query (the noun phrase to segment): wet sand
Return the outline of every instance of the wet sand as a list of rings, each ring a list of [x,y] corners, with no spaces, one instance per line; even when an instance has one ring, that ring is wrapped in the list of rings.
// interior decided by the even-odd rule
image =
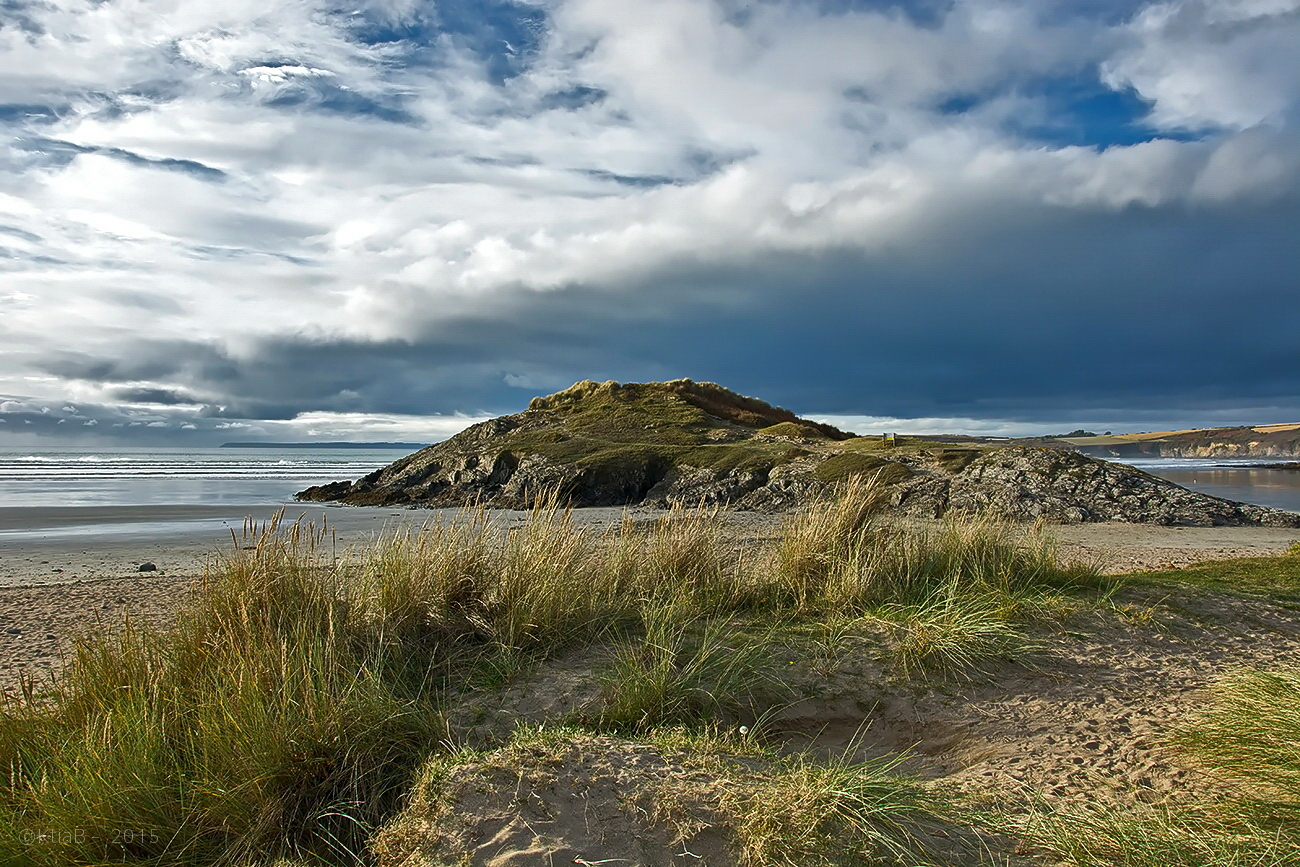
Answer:
[[[273,518],[278,507],[265,505],[235,506],[169,506],[0,508],[0,587],[59,584],[136,576],[142,563],[154,564],[153,577],[185,578],[201,575],[206,564],[244,543],[246,521],[263,524]],[[426,523],[454,515],[456,510],[402,510],[285,504],[282,524],[299,520],[323,529],[339,554],[351,547],[364,547],[384,533],[418,528]],[[502,520],[514,520],[519,513],[502,513]]]

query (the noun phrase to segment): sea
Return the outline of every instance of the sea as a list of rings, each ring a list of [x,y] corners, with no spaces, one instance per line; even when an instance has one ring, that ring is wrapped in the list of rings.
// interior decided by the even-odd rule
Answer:
[[[281,508],[292,514],[305,508],[292,500],[295,492],[312,485],[360,477],[405,455],[410,449],[374,448],[229,448],[175,449],[119,448],[94,450],[49,447],[0,449],[0,542],[15,542],[25,538],[135,533],[166,537],[171,532],[226,531],[249,515],[262,520]],[[1300,512],[1300,471],[1262,468],[1267,459],[1164,459],[1133,459],[1127,463],[1197,491],[1219,497]],[[328,508],[314,503],[312,509]]]
[[[1273,458],[1133,458],[1122,462],[1196,491],[1217,497],[1296,512],[1300,512],[1300,470],[1271,468],[1261,465],[1293,463],[1300,459],[1283,457]]]
[[[0,548],[30,539],[49,540],[65,537],[125,536],[165,537],[185,534],[228,533],[231,527],[242,527],[245,516],[264,522],[282,508],[293,518],[306,507],[293,501],[293,494],[307,487],[332,481],[356,479],[409,453],[411,448],[116,448],[112,449],[29,448],[0,448]]]
[[[344,479],[353,480],[396,460],[411,450],[320,448],[217,448],[197,449],[116,449],[91,452],[71,449],[0,449],[0,506],[44,507],[59,506],[154,506],[163,505],[282,504],[291,501],[294,493],[312,485]]]

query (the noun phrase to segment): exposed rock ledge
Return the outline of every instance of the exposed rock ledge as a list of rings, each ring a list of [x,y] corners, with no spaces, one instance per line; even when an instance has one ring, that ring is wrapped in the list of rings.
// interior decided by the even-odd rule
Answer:
[[[1300,527],[1300,514],[1228,501],[1198,493],[1136,469],[1065,450],[1037,448],[951,448],[940,445],[887,449],[875,438],[857,438],[711,384],[682,380],[652,384],[582,383],[556,395],[535,400],[528,411],[483,422],[353,482],[341,481],[300,491],[298,499],[368,505],[438,508],[481,502],[496,507],[525,508],[555,489],[573,506],[709,504],[749,510],[779,511],[806,503],[855,473],[874,478],[889,486],[891,503],[899,513],[936,517],[952,510],[991,511],[1011,519],[1070,523],[1112,521],[1194,526],[1249,525]]]

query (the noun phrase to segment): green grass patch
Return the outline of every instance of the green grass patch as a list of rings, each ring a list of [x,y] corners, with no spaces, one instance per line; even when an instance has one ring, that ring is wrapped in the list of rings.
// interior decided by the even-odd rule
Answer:
[[[1240,558],[1200,562],[1176,569],[1130,573],[1123,576],[1128,584],[1136,586],[1168,587],[1172,586],[1193,587],[1221,592],[1259,594],[1287,598],[1300,597],[1300,554],[1290,553],[1279,556]]]
[[[537,454],[559,463],[610,474],[660,473],[670,467],[682,466],[712,469],[721,472],[736,470],[762,472],[793,459],[788,445],[769,442],[744,441],[732,443],[712,443],[705,441],[678,444],[646,441],[608,441],[576,436],[559,438],[552,432],[528,432],[508,437],[506,449],[519,454]]]
[[[828,438],[813,425],[795,422],[780,422],[780,423],[759,429],[758,433],[774,436],[823,440]]]
[[[979,449],[965,448],[967,449],[942,449],[937,452],[936,457],[938,463],[947,471],[954,474],[962,472],[979,457],[985,452]]]
[[[815,470],[816,477],[824,483],[833,484],[843,483],[853,476],[861,476],[877,480],[882,485],[894,484],[911,477],[912,471],[903,464],[873,455],[856,452],[845,452],[831,457],[821,463]]]
[[[684,401],[674,394],[651,388],[622,388],[610,390],[593,383],[594,388],[572,400],[564,398],[564,392],[549,398],[535,399],[529,408],[546,412],[563,425],[566,432],[573,436],[612,442],[655,443],[669,445],[686,445],[706,441],[711,430],[727,428],[725,423],[711,416],[701,408]]]

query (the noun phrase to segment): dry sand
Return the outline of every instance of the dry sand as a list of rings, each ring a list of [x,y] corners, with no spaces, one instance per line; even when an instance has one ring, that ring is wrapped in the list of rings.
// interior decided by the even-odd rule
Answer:
[[[1206,701],[1206,686],[1238,669],[1300,666],[1300,610],[1285,602],[1199,591],[1173,592],[1130,588],[1109,605],[1063,612],[1031,625],[1031,652],[1018,661],[991,663],[975,675],[906,677],[885,653],[890,626],[874,622],[831,625],[812,645],[791,645],[775,661],[773,679],[790,692],[755,726],[766,744],[784,750],[863,759],[902,755],[899,769],[1017,815],[1035,803],[1112,805],[1128,811],[1143,803],[1174,805],[1213,795],[1225,782],[1185,759],[1168,744],[1177,726]],[[705,793],[712,782],[643,745],[611,739],[576,739],[574,749],[506,763],[504,768],[468,765],[453,782],[451,799],[433,803],[417,792],[412,806],[380,841],[391,846],[380,865],[420,863],[419,856],[463,852],[484,867],[546,863],[549,855],[584,864],[627,857],[633,841],[658,855],[652,863],[734,865],[708,829],[681,842],[637,813],[663,780],[679,779]],[[601,689],[598,677],[614,648],[597,646],[549,661],[528,677],[496,692],[468,692],[450,707],[448,721],[452,735],[477,745],[491,745],[520,725],[552,721],[596,705]],[[1153,569],[1199,560],[1278,553],[1294,542],[1296,531],[1225,528],[1185,529],[1094,525],[1056,529],[1065,553],[1120,568]],[[989,838],[996,864],[1043,866],[1007,838]],[[602,838],[601,827],[617,829],[623,837]],[[591,815],[606,823],[592,830]],[[936,838],[940,849],[957,843]]]
[[[875,755],[906,750],[905,770],[970,791],[1008,794],[1031,789],[1051,798],[1179,798],[1214,785],[1202,773],[1181,763],[1164,745],[1168,733],[1217,675],[1242,667],[1300,664],[1300,612],[1264,601],[1192,593],[1146,598],[1130,593],[1123,605],[1041,627],[1044,652],[1026,664],[1004,664],[976,679],[913,683],[892,676],[875,640],[829,642],[824,658],[794,662],[784,678],[799,696],[768,722],[768,735],[793,748]],[[209,561],[233,550],[235,540],[211,534],[173,534],[165,538],[58,535],[18,542],[0,538],[0,686],[12,691],[22,675],[45,677],[56,671],[73,635],[87,629],[113,628],[126,614],[138,621],[163,623]],[[1063,557],[1097,562],[1110,572],[1166,568],[1203,560],[1282,553],[1300,537],[1300,530],[1260,528],[1178,528],[1117,524],[1049,527]],[[595,659],[553,659],[532,678],[495,695],[471,697],[473,716],[510,726],[571,711],[596,694]],[[379,533],[420,525],[435,515],[387,510],[341,509],[327,512],[341,549],[364,546]],[[499,862],[482,850],[476,863],[545,863],[511,858],[540,844],[526,834],[493,841]],[[737,539],[773,537],[780,518],[730,514]],[[622,509],[581,510],[576,517],[599,530],[622,520]],[[595,858],[587,840],[557,842]],[[136,572],[142,561],[154,562],[157,572]],[[654,512],[633,512],[637,520],[652,520]],[[519,521],[520,515],[504,513],[499,520]]]

